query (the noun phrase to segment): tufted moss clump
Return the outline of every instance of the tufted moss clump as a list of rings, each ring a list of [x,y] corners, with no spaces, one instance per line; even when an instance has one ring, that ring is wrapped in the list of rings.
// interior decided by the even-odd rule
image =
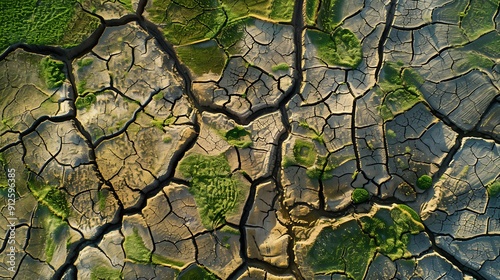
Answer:
[[[190,179],[190,191],[194,196],[204,226],[209,229],[214,228],[224,223],[227,215],[234,211],[242,198],[241,189],[239,180],[233,178],[228,161],[223,154],[216,156],[211,156],[194,154],[187,157],[182,160],[179,167],[182,175]]]
[[[357,188],[352,192],[351,197],[353,203],[357,204],[365,202],[369,199],[369,192],[365,189],[361,188]]]
[[[234,128],[228,131],[224,134],[224,138],[228,141],[227,142],[233,146],[240,148],[246,148],[252,145],[251,133],[242,127],[240,126],[235,126]]]
[[[43,183],[35,178],[31,178],[28,183],[28,187],[34,196],[40,203],[44,205],[54,214],[62,219],[66,219],[69,215],[70,209],[66,197],[65,193],[61,190],[49,185]]]
[[[60,61],[54,60],[46,57],[41,60],[40,65],[43,77],[48,88],[50,89],[60,87],[63,83],[66,78],[64,71],[64,63]]]
[[[417,180],[417,187],[423,190],[426,190],[432,187],[432,178],[428,175],[421,175]]]

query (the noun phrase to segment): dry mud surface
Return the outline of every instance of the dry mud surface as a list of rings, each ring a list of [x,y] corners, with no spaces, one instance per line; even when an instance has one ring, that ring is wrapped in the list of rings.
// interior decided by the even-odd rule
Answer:
[[[0,279],[498,279],[500,272],[500,12],[499,0],[420,0],[176,1],[146,0],[118,1],[78,0],[78,10],[98,22],[86,39],[72,46],[15,43],[0,53],[0,194],[2,198],[0,221]],[[57,65],[47,73],[46,64]]]

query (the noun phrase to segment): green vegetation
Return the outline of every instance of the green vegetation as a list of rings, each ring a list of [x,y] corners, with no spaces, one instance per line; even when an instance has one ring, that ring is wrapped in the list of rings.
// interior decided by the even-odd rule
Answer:
[[[423,175],[419,177],[416,183],[417,187],[423,190],[426,190],[432,187],[432,178],[428,175]]]
[[[69,206],[64,192],[51,186],[47,185],[40,181],[35,178],[29,180],[28,185],[29,189],[37,200],[42,204],[48,207],[51,212],[62,219],[66,219],[69,215]]]
[[[197,265],[191,265],[182,272],[179,275],[178,280],[217,280],[218,278],[212,273],[205,268]]]
[[[252,145],[251,133],[240,126],[235,126],[234,128],[224,133],[224,137],[229,144],[236,147],[241,148],[246,148]]]
[[[487,186],[487,190],[489,197],[498,197],[500,194],[500,180],[495,180],[495,181],[491,183]]]
[[[362,59],[362,52],[359,39],[349,30],[338,27],[330,34],[314,30],[307,30],[307,34],[313,45],[317,48],[318,56],[327,63],[333,65],[338,65],[352,68],[356,68],[360,63]]]
[[[77,98],[75,102],[75,106],[78,110],[82,110],[85,109],[89,110],[92,104],[94,104],[97,100],[96,96],[94,94],[90,93],[89,93],[84,96],[78,97]]]
[[[460,15],[462,19],[461,22],[461,26],[462,28],[468,36],[470,40],[475,40],[481,35],[487,32],[495,29],[494,17],[498,8],[500,1],[498,0],[471,0],[465,11]]]
[[[351,220],[341,224],[337,228],[328,227],[324,228],[319,234],[313,245],[309,250],[306,256],[306,261],[315,273],[329,274],[335,272],[345,272],[348,277],[355,279],[361,279],[365,273],[369,262],[375,251],[376,246],[374,240],[367,235],[363,233],[358,224],[355,220]]]
[[[311,142],[305,141],[298,139],[297,139],[294,144],[293,151],[294,157],[296,162],[306,167],[310,167],[311,166],[315,163],[317,154],[316,149],[313,143]]]
[[[154,118],[151,122],[151,124],[152,126],[157,128],[163,131],[164,123],[164,121],[155,119]]]
[[[318,16],[318,24],[320,28],[329,33],[334,31],[338,27],[342,20],[342,10],[343,0],[325,0],[321,1],[321,5]]]
[[[396,134],[393,130],[389,129],[388,130],[387,128],[386,133],[387,138],[391,139],[395,139],[397,135]]]
[[[189,178],[191,183],[190,191],[194,196],[204,226],[209,229],[214,228],[224,223],[227,215],[234,211],[243,198],[241,192],[240,182],[232,177],[231,171],[227,160],[223,154],[216,156],[208,156],[197,154],[193,154],[183,159],[180,163],[179,168],[182,175]]]
[[[220,229],[221,232],[226,233],[232,234],[235,235],[240,235],[240,231],[239,230],[234,228],[227,225],[226,225]]]
[[[372,217],[364,217],[360,218],[363,231],[371,237],[375,239],[376,249],[379,252],[385,255],[394,261],[400,258],[409,257],[410,253],[406,250],[409,240],[410,234],[417,234],[425,229],[424,228],[417,214],[409,207],[404,207],[399,205],[390,210],[390,218],[389,220],[385,209],[380,210]]]
[[[272,70],[273,72],[284,71],[288,71],[290,67],[287,63],[282,63],[274,66],[272,66]]]
[[[351,199],[355,205],[356,204],[362,203],[368,201],[369,197],[369,193],[366,189],[360,188],[355,188],[351,195]]]
[[[111,268],[106,266],[99,266],[92,269],[90,278],[92,279],[90,280],[119,280],[123,279],[123,276],[120,270]]]
[[[62,239],[62,234],[68,227],[67,223],[63,221],[60,217],[54,215],[50,212],[48,208],[45,208],[48,210],[41,209],[42,212],[48,212],[43,214],[46,216],[43,219],[43,226],[45,234],[45,248],[46,262],[50,263],[54,255],[57,243]]]
[[[306,24],[309,25],[315,25],[318,10],[319,0],[306,0]]]
[[[79,94],[83,94],[85,92],[86,86],[86,80],[80,80],[77,84],[77,93]]]
[[[292,19],[295,2],[294,0],[273,0],[268,2],[272,2],[271,11],[269,14],[269,18],[279,21],[284,21],[288,22]]]
[[[464,53],[465,59],[463,59],[456,61],[453,67],[457,69],[458,71],[462,72],[466,72],[471,69],[491,69],[495,64],[494,60],[493,60],[482,54],[476,51],[467,51],[465,52]]]
[[[225,26],[221,31],[217,38],[218,41],[230,55],[234,55],[240,53],[241,49],[237,44],[243,37],[245,33],[245,26],[252,23],[250,19],[240,19],[230,23]]]
[[[362,279],[366,272],[368,264],[377,251],[394,260],[411,256],[407,249],[409,238],[411,234],[417,234],[425,229],[424,228],[418,216],[411,208],[401,205],[396,205],[391,209],[380,209],[372,216],[364,216],[359,218],[360,224],[355,220],[350,220],[335,227],[326,227],[320,232],[315,241],[307,253],[305,260],[315,273],[322,274],[328,274],[336,272],[345,272],[348,278],[357,279]]]
[[[102,212],[105,210],[106,206],[106,200],[108,195],[108,191],[106,190],[101,190],[97,192],[98,199],[99,211]]]
[[[180,59],[188,68],[192,70],[194,74],[201,75],[209,73],[213,73],[217,75],[221,74],[225,64],[226,59],[227,59],[225,54],[220,48],[215,41],[211,40],[209,41],[192,45],[181,46],[176,48],[176,51]]]
[[[312,138],[311,139],[323,144],[325,143],[323,137],[322,132],[320,132],[312,127],[304,120],[303,120],[299,122],[299,127],[301,127],[309,130],[308,136]]]
[[[44,2],[41,4],[36,0],[20,0],[16,1],[10,0],[0,2],[0,29],[3,34],[0,37],[0,49],[4,49],[12,44],[22,42],[22,43],[42,45],[59,44],[68,30],[68,26],[74,15],[75,11],[76,0],[53,0]]]
[[[85,67],[90,66],[93,62],[94,61],[93,58],[89,57],[84,57],[86,58],[83,58],[79,60],[78,59],[77,65],[80,67]]]
[[[185,264],[185,263],[167,258],[157,254],[152,254],[152,263],[155,264],[167,266],[172,266],[180,268],[184,266]]]
[[[62,85],[66,78],[64,71],[64,63],[60,61],[54,60],[46,57],[41,60],[40,64],[42,75],[48,88],[50,89],[59,87]]]
[[[132,261],[136,263],[141,263],[146,264],[151,262],[151,251],[146,247],[142,238],[139,234],[137,228],[133,228],[133,234],[125,236],[123,244],[124,251],[127,259]]]
[[[292,17],[294,6],[294,0],[225,0],[217,1],[213,0],[205,1],[180,0],[176,1],[160,0],[155,0],[154,5],[148,6],[147,11],[151,20],[160,25],[166,38],[175,45],[185,45],[206,40],[213,39],[217,35],[221,33],[226,33],[225,37],[241,38],[242,33],[239,32],[233,33],[234,23],[240,21],[247,19],[251,16],[255,16],[266,19],[267,18],[272,20],[290,22]],[[224,32],[224,28],[229,30]],[[226,47],[230,46],[222,43]]]
[[[416,104],[424,100],[418,88],[424,81],[422,77],[417,72],[412,69],[403,69],[403,64],[401,63],[386,62],[383,67],[381,73],[381,77],[379,85],[380,89],[379,93],[383,98],[382,104],[378,108],[380,114],[384,120],[390,120],[397,114],[405,111],[411,108]]]

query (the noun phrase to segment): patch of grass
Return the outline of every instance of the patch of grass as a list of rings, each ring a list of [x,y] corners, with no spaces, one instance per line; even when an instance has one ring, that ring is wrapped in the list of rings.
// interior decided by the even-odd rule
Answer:
[[[146,247],[144,242],[142,238],[139,234],[137,228],[133,228],[133,234],[125,236],[123,244],[124,251],[127,259],[132,261],[136,263],[141,263],[145,264],[150,263],[151,257],[151,251]]]
[[[102,212],[105,210],[106,204],[106,200],[108,195],[108,191],[102,190],[101,190],[97,192],[98,199],[99,211]]]
[[[428,175],[423,175],[418,178],[416,183],[417,187],[423,190],[426,190],[432,187],[432,178]]]
[[[179,274],[178,279],[179,280],[217,280],[218,278],[212,273],[205,268],[197,265],[191,265]]]
[[[369,197],[369,193],[366,189],[360,188],[355,188],[351,195],[351,199],[355,205],[356,204],[362,203],[368,201]]]
[[[380,210],[372,217],[364,217],[360,218],[361,224],[363,231],[371,237],[375,239],[376,247],[377,251],[387,256],[393,261],[402,258],[408,257],[411,255],[407,250],[410,234],[417,234],[425,229],[420,220],[420,219],[412,209],[407,207],[396,206],[390,210],[390,220],[384,212],[389,210],[385,209]]]
[[[320,28],[327,32],[331,32],[341,23],[342,19],[342,10],[343,0],[325,0],[321,2],[321,6],[318,15],[318,24]]]
[[[315,163],[317,154],[315,146],[312,142],[305,141],[303,140],[297,139],[295,142],[293,149],[294,158],[296,162],[306,167],[310,167],[311,166]]]
[[[180,261],[170,259],[157,254],[152,254],[152,263],[154,264],[161,265],[172,266],[180,268],[184,266],[186,264]]]
[[[83,58],[77,61],[77,65],[80,67],[85,67],[89,66],[93,63],[94,59],[90,57],[87,57]]]
[[[67,223],[63,221],[60,217],[56,216],[49,212],[47,216],[43,220],[43,225],[44,231],[46,235],[45,242],[45,248],[46,262],[49,263],[52,261],[56,247],[57,243],[61,240],[62,236],[62,232],[68,227]]]
[[[316,274],[329,274],[335,272],[346,273],[348,278],[357,279],[362,279],[366,272],[368,264],[377,251],[394,260],[411,256],[407,249],[410,235],[417,234],[425,229],[419,217],[412,209],[404,205],[394,205],[391,209],[381,208],[372,216],[363,216],[359,218],[360,224],[355,220],[350,220],[335,227],[326,227],[320,232],[311,248],[307,252],[305,260]]]
[[[235,21],[228,24],[223,28],[217,38],[219,43],[224,47],[228,53],[232,55],[240,53],[241,49],[237,44],[243,37],[245,33],[245,26],[250,23],[250,19],[241,19],[236,21]]]
[[[85,109],[89,110],[92,104],[94,104],[97,100],[96,96],[94,94],[90,93],[84,96],[80,97],[77,97],[76,101],[75,102],[75,106],[78,110],[82,110]]]
[[[454,67],[456,67],[458,71],[462,71],[465,72],[471,69],[491,69],[495,64],[495,62],[486,56],[485,56],[478,52],[474,51],[468,51],[464,53],[465,57],[465,59],[460,60],[456,62],[455,63]]]
[[[120,270],[111,268],[106,266],[100,266],[96,267],[91,270],[91,274],[90,276],[91,280],[119,280],[123,279],[123,276]]]
[[[154,118],[151,122],[151,124],[152,126],[157,128],[163,131],[164,123],[164,121],[155,119]]]
[[[192,70],[194,74],[201,75],[211,73],[218,75],[221,74],[225,64],[226,59],[227,59],[225,54],[220,48],[215,41],[211,40],[210,41],[197,44],[177,47],[176,51],[181,61]]]
[[[290,22],[292,19],[293,12],[295,4],[295,0],[274,0],[272,1],[271,10],[269,17],[274,20]]]
[[[163,142],[166,143],[166,144],[171,143],[172,139],[172,137],[170,136],[164,136],[162,139]]]
[[[496,180],[487,186],[487,192],[490,198],[491,197],[498,197],[500,194],[500,180]]]
[[[44,45],[59,44],[68,31],[68,25],[72,19],[75,13],[76,0],[54,0],[48,1],[26,0],[7,0],[0,2],[0,29],[2,33],[0,37],[0,49],[2,50],[12,44],[21,42],[22,43]]]
[[[167,40],[175,45],[183,45],[206,39],[213,38],[218,32],[226,20],[225,14],[219,2],[214,0],[204,1],[181,0],[177,1],[156,1],[146,9],[152,21],[160,25]]]
[[[306,262],[312,269],[315,273],[322,274],[329,274],[335,272],[345,272],[349,278],[358,279],[362,279],[366,271],[370,260],[374,254],[376,246],[374,240],[367,235],[363,233],[358,224],[355,220],[351,220],[342,224],[335,228],[329,227],[324,228],[319,234],[313,245],[309,250],[306,256]]]
[[[240,231],[239,230],[232,227],[225,225],[227,226],[222,227],[220,231],[224,233],[227,233],[235,235],[240,235]]]
[[[284,71],[288,71],[290,67],[287,63],[282,63],[274,66],[272,66],[272,70],[273,72]]]
[[[179,169],[182,175],[190,179],[190,191],[194,196],[204,226],[208,229],[214,228],[224,223],[227,215],[234,211],[239,203],[241,203],[242,198],[240,182],[232,177],[229,163],[223,154],[216,156],[207,156],[198,154],[194,154],[185,158],[180,162]]]
[[[235,126],[234,128],[228,131],[224,134],[224,137],[229,144],[236,147],[241,148],[246,148],[252,145],[251,133],[240,126]]]
[[[470,40],[475,40],[481,35],[491,30],[495,29],[494,19],[493,18],[498,8],[500,2],[497,0],[471,0],[469,6],[463,13],[461,17],[462,18],[461,23],[462,28],[468,36]]]
[[[64,71],[64,66],[65,66],[63,62],[46,57],[45,57],[40,61],[41,71],[42,75],[48,88],[51,89],[59,87],[62,85],[66,78]]]
[[[356,68],[360,63],[362,59],[362,52],[359,39],[348,29],[337,28],[331,35],[320,31],[312,30],[307,30],[307,34],[313,45],[317,48],[318,56],[329,64],[343,66],[351,68]]]
[[[319,4],[319,0],[306,0],[306,24],[309,25],[315,25],[318,12]]]
[[[380,87],[378,94],[383,97],[383,102],[378,108],[379,113],[384,120],[390,120],[397,114],[405,111],[411,108],[416,104],[424,100],[422,95],[418,89],[424,81],[422,77],[414,70],[409,68],[403,69],[403,63],[386,62],[383,67],[381,72]]]
[[[62,219],[66,219],[69,215],[69,211],[70,209],[64,192],[51,186],[47,185],[40,181],[35,178],[33,178],[28,181],[28,186],[30,190],[34,196],[40,203],[44,205],[54,214]]]

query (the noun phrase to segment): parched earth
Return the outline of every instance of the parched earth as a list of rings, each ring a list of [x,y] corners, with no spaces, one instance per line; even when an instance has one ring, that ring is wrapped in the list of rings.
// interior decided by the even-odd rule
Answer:
[[[73,19],[69,19],[64,41],[38,43],[27,39],[5,47],[0,56],[0,193],[2,197],[0,225],[0,279],[498,279],[500,272],[500,2],[496,0],[385,0],[208,0],[134,0],[130,1],[68,0],[75,7]]]

